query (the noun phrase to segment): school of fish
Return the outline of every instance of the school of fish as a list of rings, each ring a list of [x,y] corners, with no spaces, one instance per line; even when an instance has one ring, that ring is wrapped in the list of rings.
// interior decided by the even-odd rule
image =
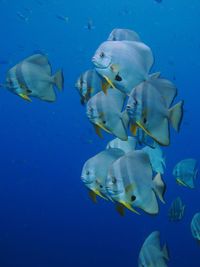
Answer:
[[[123,216],[126,210],[139,214],[155,215],[159,213],[160,203],[164,204],[167,183],[163,177],[165,172],[166,165],[161,146],[170,146],[170,126],[179,132],[183,115],[183,107],[184,103],[182,100],[174,104],[175,99],[178,93],[176,86],[170,81],[162,77],[160,72],[151,73],[151,69],[154,63],[154,56],[150,47],[144,43],[136,32],[128,29],[114,29],[109,35],[107,40],[98,47],[92,58],[93,69],[84,71],[77,80],[75,86],[80,96],[80,103],[86,107],[86,114],[97,135],[102,138],[102,130],[114,136],[113,140],[109,141],[105,149],[87,160],[82,168],[81,180],[89,191],[89,195],[93,202],[97,202],[97,196],[113,203],[118,213]],[[58,70],[55,74],[52,74],[52,68],[46,55],[40,54],[34,54],[13,66],[8,72],[4,83],[2,87],[25,100],[31,102],[33,97],[43,101],[56,102],[56,87],[61,92],[64,87],[64,78],[62,70]],[[161,249],[159,231],[155,231],[147,237],[139,253],[138,266],[143,267],[151,266],[165,267],[170,259],[166,243]],[[196,159],[190,158],[182,160],[174,166],[173,175],[178,185],[194,189],[198,171]],[[169,209],[168,217],[170,221],[179,221],[183,219],[185,212],[185,206],[179,196],[172,203]],[[191,222],[191,231],[194,238],[200,242],[200,213],[196,213]]]

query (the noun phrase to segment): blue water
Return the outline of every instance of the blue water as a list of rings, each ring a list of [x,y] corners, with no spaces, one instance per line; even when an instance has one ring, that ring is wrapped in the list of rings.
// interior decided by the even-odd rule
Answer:
[[[46,52],[55,71],[62,66],[65,77],[65,91],[58,94],[57,102],[50,104],[34,99],[31,104],[3,89],[0,92],[0,112],[1,116],[0,145],[1,150],[0,165],[0,267],[108,267],[137,266],[138,253],[145,238],[154,230],[160,230],[163,242],[167,241],[170,251],[170,259],[169,266],[184,267],[200,267],[199,258],[200,248],[192,237],[190,230],[190,222],[194,213],[200,210],[200,184],[198,179],[194,190],[178,187],[172,176],[172,170],[177,161],[187,157],[200,158],[199,143],[200,122],[199,118],[200,88],[199,84],[200,62],[200,39],[199,28],[200,0],[164,0],[160,3],[153,0],[103,0],[99,1],[33,0],[0,0],[0,62],[9,64],[0,64],[0,80],[3,84],[8,69],[24,58],[33,54],[36,49]],[[100,199],[97,205],[92,203],[80,178],[82,166],[87,159],[103,149],[111,136],[104,134],[104,139],[100,140],[95,134],[85,114],[85,109],[80,104],[79,97],[74,87],[75,82],[80,73],[91,67],[91,57],[100,43],[105,40],[114,27],[129,28],[138,32],[144,42],[152,48],[156,59],[153,71],[161,71],[164,76],[175,82],[179,91],[178,99],[185,99],[185,112],[180,134],[171,133],[171,146],[164,149],[167,163],[167,168],[164,178],[167,184],[166,205],[160,205],[160,213],[155,218],[147,215],[138,216],[128,211],[123,219],[117,214],[113,204]],[[170,223],[166,217],[171,200],[180,195],[186,205],[186,215],[180,223]],[[90,31],[85,28],[89,19],[93,20],[95,28]],[[64,15],[69,17],[68,23],[58,19],[55,15]],[[27,22],[19,18],[18,12],[30,18]]]

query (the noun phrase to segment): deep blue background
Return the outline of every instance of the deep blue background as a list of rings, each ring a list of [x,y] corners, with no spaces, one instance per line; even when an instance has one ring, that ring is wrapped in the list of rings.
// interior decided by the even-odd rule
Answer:
[[[193,267],[200,266],[199,259],[200,250],[190,233],[190,222],[193,214],[199,210],[200,197],[199,180],[195,190],[178,187],[172,176],[172,170],[175,162],[188,157],[200,158],[199,137],[200,124],[199,120],[200,92],[199,80],[200,66],[200,39],[199,28],[200,0],[164,0],[160,4],[152,0],[103,0],[99,1],[33,0],[0,0],[0,62],[7,60],[9,64],[0,64],[0,82],[4,82],[6,71],[16,63],[39,49],[48,54],[54,71],[62,66],[65,76],[65,91],[58,94],[57,102],[53,104],[42,102],[35,99],[30,103],[24,101],[4,89],[0,91],[0,203],[0,267],[90,267],[137,266],[137,259],[140,248],[146,236],[154,230],[160,230],[163,241],[167,240],[170,250],[171,259],[168,266]],[[160,215],[154,218],[144,214],[140,216],[128,212],[124,218],[119,217],[112,204],[101,200],[95,206],[88,197],[86,189],[80,180],[80,174],[84,161],[104,148],[111,136],[105,135],[104,141],[96,137],[85,115],[85,110],[80,104],[78,95],[74,87],[76,79],[80,73],[91,67],[90,59],[100,43],[105,40],[113,27],[123,27],[133,29],[139,33],[141,37],[153,50],[155,57],[154,71],[161,71],[164,76],[174,81],[179,89],[178,99],[185,99],[185,115],[180,133],[176,134],[172,131],[171,146],[165,149],[167,168],[164,178],[167,184],[166,205],[161,205]],[[186,204],[186,216],[181,223],[168,223],[167,212],[172,200],[179,195]],[[93,19],[95,30],[89,31],[84,27],[89,19]],[[56,14],[69,16],[68,23],[57,19]],[[17,11],[29,17],[28,22],[23,21],[17,15]]]

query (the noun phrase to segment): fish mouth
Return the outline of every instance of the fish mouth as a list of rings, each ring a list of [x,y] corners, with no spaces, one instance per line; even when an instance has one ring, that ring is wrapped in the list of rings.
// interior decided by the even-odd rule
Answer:
[[[106,69],[110,67],[111,66],[111,62],[110,62],[107,64],[103,64],[99,63],[97,58],[95,57],[92,58],[92,63],[94,64],[96,68],[101,69]]]
[[[82,180],[84,184],[89,185],[90,185],[94,182],[92,181],[88,181],[86,178],[82,177],[81,176],[81,180]]]

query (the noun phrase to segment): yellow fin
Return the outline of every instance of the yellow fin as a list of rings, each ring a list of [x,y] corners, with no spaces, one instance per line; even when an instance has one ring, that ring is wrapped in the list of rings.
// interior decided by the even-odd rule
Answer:
[[[111,87],[110,86],[108,82],[102,82],[102,91],[105,93],[103,94],[107,94],[107,90]]]
[[[93,190],[95,194],[102,198],[106,200],[109,200],[101,194],[98,190]]]
[[[107,76],[103,75],[103,77],[112,88],[116,88],[115,87],[112,82]]]
[[[131,207],[131,205],[124,201],[119,201],[119,203],[120,203],[126,207],[126,208],[135,213],[139,215],[140,215],[140,213],[136,211],[136,210]]]
[[[26,95],[22,93],[20,93],[19,96],[25,100],[31,102],[33,101]]]
[[[97,203],[96,195],[95,192],[94,192],[91,190],[89,190],[89,195],[90,199],[94,202],[92,203]]]
[[[177,177],[176,181],[178,185],[181,185],[187,187],[187,185],[182,181],[178,178]]]
[[[135,135],[136,137],[138,125],[136,124],[131,124],[130,129],[130,130],[134,137]]]
[[[101,128],[98,126],[99,125],[93,124],[96,134],[101,138],[103,138],[103,136],[101,132]]]
[[[125,208],[121,203],[117,203],[116,206],[116,210],[119,214],[120,216],[124,216],[125,214]]]

